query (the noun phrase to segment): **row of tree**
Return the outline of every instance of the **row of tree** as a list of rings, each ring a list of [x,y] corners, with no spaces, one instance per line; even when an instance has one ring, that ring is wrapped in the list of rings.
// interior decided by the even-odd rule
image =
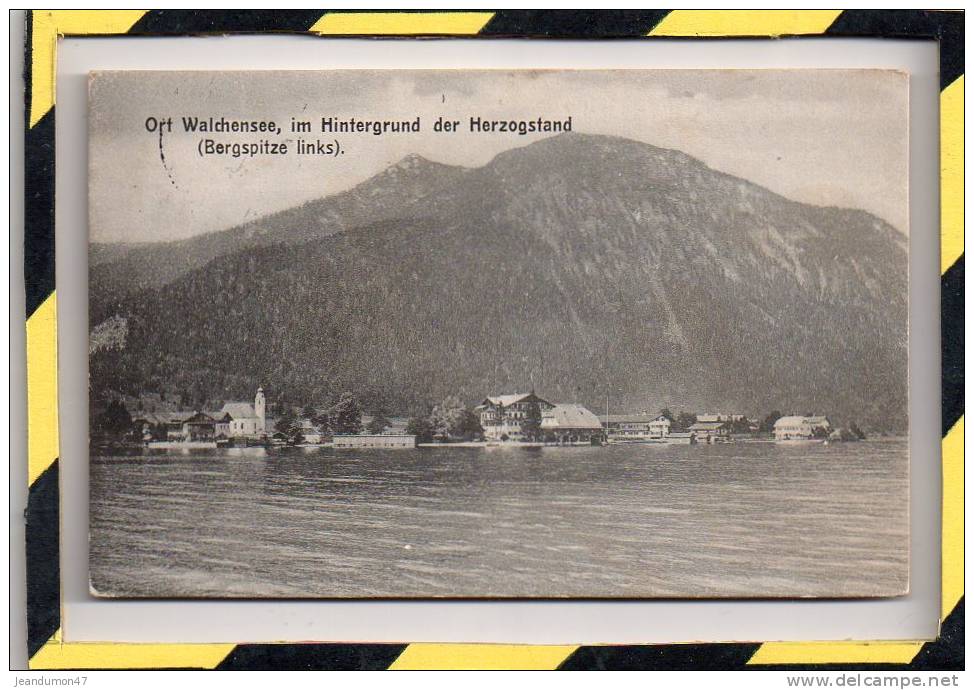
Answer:
[[[668,408],[664,408],[659,412],[671,421],[671,431],[682,432],[688,431],[691,426],[697,422],[697,415],[693,413],[682,411],[674,415]],[[769,433],[773,432],[775,422],[784,415],[779,411],[775,410],[764,417],[758,424],[758,431],[762,433]],[[751,431],[751,421],[745,417],[730,422],[731,432],[735,434],[743,434]]]
[[[417,436],[417,442],[424,443],[435,441],[469,441],[482,439],[484,432],[478,416],[473,409],[467,406],[456,396],[447,396],[444,400],[434,406],[427,416],[416,416],[410,419],[405,432]]]
[[[270,413],[276,417],[274,431],[284,434],[290,439],[297,439],[303,428],[301,421],[306,418],[323,434],[357,434],[363,430],[361,406],[353,394],[345,392],[332,404],[322,409],[309,404],[300,409],[278,401],[270,406]],[[107,440],[121,440],[141,430],[134,428],[132,415],[121,400],[112,399],[93,415],[91,429],[95,437]],[[389,421],[383,412],[378,412],[366,427],[372,433],[380,433],[389,426]],[[160,429],[153,428],[154,437],[165,438],[165,425]]]
[[[663,408],[660,412],[660,414],[670,420],[671,425],[670,430],[673,432],[684,432],[688,431],[690,427],[699,420],[696,414],[684,411],[674,414],[667,408]],[[732,434],[743,434],[751,431],[750,422],[746,417],[728,422]],[[761,424],[761,430],[771,431],[776,420],[782,416],[777,412],[772,412]]]
[[[363,429],[361,407],[354,395],[348,391],[340,395],[336,402],[324,409],[318,408],[310,404],[306,404],[299,415],[295,413],[295,408],[282,404],[275,427],[276,431],[290,435],[300,429],[299,420],[307,419],[324,434],[359,434]],[[388,421],[383,417],[387,426]]]

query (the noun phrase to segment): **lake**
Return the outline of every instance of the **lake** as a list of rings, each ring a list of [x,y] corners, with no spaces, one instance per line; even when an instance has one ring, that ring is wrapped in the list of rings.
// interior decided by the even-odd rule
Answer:
[[[262,449],[150,451],[142,455],[92,457],[90,472],[90,572],[92,585],[100,594],[135,597],[619,597],[880,596],[904,593],[908,586],[909,534],[907,441],[883,439],[858,443],[795,445],[747,442],[709,446],[654,445],[524,448],[447,448],[402,450]]]

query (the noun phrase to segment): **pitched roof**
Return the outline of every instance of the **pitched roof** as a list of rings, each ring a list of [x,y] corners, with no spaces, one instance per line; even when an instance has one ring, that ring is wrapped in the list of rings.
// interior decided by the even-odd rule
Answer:
[[[698,422],[690,426],[689,429],[693,431],[712,431],[717,430],[723,427],[727,424],[726,422],[712,421],[707,421],[705,422]]]
[[[188,410],[182,412],[164,412],[142,413],[133,416],[133,422],[143,421],[150,424],[165,424],[177,422],[181,422],[194,414]]]
[[[225,421],[229,414],[221,410],[204,410],[204,413],[208,415],[217,421]]]
[[[829,426],[830,423],[826,416],[814,416],[792,415],[779,418],[774,424],[775,427],[790,425],[788,426],[799,425],[806,423],[812,426]]]
[[[601,429],[599,418],[585,407],[575,404],[559,404],[544,412],[542,416],[541,428],[595,429]]]
[[[227,402],[223,407],[220,412],[230,414],[232,418],[237,419],[254,418],[257,416],[252,404],[247,402]]]
[[[501,405],[506,407],[519,402],[527,401],[549,402],[532,393],[518,393],[498,396],[489,396],[480,404],[483,405],[489,403],[493,405]]]

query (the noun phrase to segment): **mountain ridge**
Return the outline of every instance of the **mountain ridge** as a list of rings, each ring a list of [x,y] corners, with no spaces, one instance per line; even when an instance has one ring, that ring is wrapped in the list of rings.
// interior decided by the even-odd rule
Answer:
[[[606,395],[619,407],[649,410],[663,405],[703,410],[827,412],[883,430],[906,428],[906,254],[894,228],[867,213],[801,204],[710,168],[683,153],[619,139],[564,134],[504,152],[483,167],[435,169],[400,194],[379,184],[380,196],[400,200],[365,223],[297,241],[242,247],[183,273],[169,283],[111,296],[93,294],[92,324],[118,314],[129,320],[126,348],[93,357],[92,383],[95,393],[168,385],[194,396],[244,396],[258,381],[296,398],[323,397],[345,389],[357,391],[368,405],[415,411],[450,393],[470,399],[531,384],[558,399],[576,399],[598,410]],[[174,312],[179,339],[157,329],[148,314]]]
[[[89,251],[90,280],[98,293],[122,293],[137,289],[162,287],[186,271],[201,267],[211,259],[243,248],[283,242],[297,242],[314,237],[323,237],[361,225],[370,214],[380,213],[384,205],[392,208],[435,191],[422,186],[426,178],[433,178],[437,184],[444,184],[465,169],[434,162],[418,156],[407,156],[374,176],[342,192],[310,200],[291,208],[271,213],[226,229],[165,242],[123,243],[92,242]]]
[[[367,179],[345,190],[306,201],[295,207],[267,213],[253,220],[239,223],[227,229],[207,232],[176,240],[148,241],[129,242],[125,241],[91,241],[89,245],[97,257],[90,265],[99,265],[118,258],[119,254],[133,250],[164,246],[176,246],[190,243],[205,237],[233,233],[255,225],[268,223],[278,216],[345,195],[386,176],[392,171],[413,169],[423,166],[455,171],[461,173],[473,171],[488,167],[523,149],[544,143],[563,139],[610,141],[650,148],[657,151],[675,154],[728,178],[734,179],[776,196],[784,201],[830,210],[864,214],[872,218],[877,217],[863,209],[835,205],[800,202],[761,186],[743,177],[719,170],[690,155],[676,149],[661,147],[612,135],[599,135],[571,132],[548,137],[524,146],[508,149],[497,154],[481,167],[456,166],[435,161],[416,153],[410,153]],[[901,246],[906,249],[906,237],[897,229],[902,238]]]

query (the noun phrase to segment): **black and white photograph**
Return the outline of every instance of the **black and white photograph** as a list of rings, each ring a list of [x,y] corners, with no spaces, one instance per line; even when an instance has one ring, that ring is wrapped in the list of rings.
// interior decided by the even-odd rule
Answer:
[[[908,245],[909,77],[891,70],[453,70],[208,71],[102,71],[88,75],[89,579],[93,595],[126,598],[892,598],[909,593]]]

